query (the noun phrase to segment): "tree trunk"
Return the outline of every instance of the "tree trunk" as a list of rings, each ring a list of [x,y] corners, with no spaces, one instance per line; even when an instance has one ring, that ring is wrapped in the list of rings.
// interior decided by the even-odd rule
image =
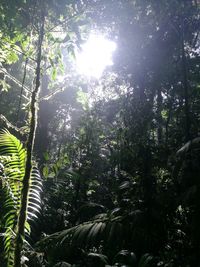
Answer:
[[[184,37],[184,22],[182,25],[182,32],[181,45],[182,63],[183,83],[184,93],[184,98],[185,104],[184,102],[185,118],[185,140],[186,142],[190,140],[191,139],[190,130],[191,126],[190,117],[189,97],[188,90],[188,81],[187,72],[187,68],[186,63],[187,65],[185,52]]]
[[[47,101],[42,101],[39,105],[38,119],[37,136],[35,144],[35,149],[36,153],[39,158],[39,163],[42,164],[44,163],[44,158],[43,153],[48,151],[49,142],[48,131],[49,124],[51,116],[51,106],[49,102]],[[48,95],[48,88],[49,80],[47,74],[44,74],[42,78],[41,85],[41,95],[42,97],[46,95]]]
[[[163,101],[161,92],[161,88],[158,88],[157,91],[157,138],[159,146],[161,143],[162,145],[163,128],[162,130],[163,125],[163,121],[161,111],[162,113],[162,105]]]
[[[35,88],[32,93],[31,104],[31,114],[30,129],[27,144],[27,153],[25,170],[25,174],[23,180],[22,195],[18,221],[17,226],[17,230],[15,242],[14,255],[14,267],[21,267],[21,254],[23,246],[24,241],[25,229],[25,224],[27,220],[28,195],[29,191],[30,180],[32,165],[32,153],[34,145],[35,137],[35,133],[37,125],[37,108],[38,96],[40,88],[41,65],[42,46],[44,34],[44,17],[43,15],[38,42],[37,67],[36,68],[36,77]]]

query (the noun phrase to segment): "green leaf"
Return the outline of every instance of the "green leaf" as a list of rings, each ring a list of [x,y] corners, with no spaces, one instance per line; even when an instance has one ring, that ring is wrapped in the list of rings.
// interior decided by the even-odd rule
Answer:
[[[44,158],[47,162],[50,158],[49,153],[48,152],[44,152],[43,155]]]
[[[4,231],[5,238],[4,239],[4,248],[5,254],[7,258],[7,266],[13,266],[12,263],[14,255],[13,238],[15,238],[17,221],[21,203],[21,195],[24,175],[25,171],[25,167],[26,151],[20,141],[14,136],[5,130],[0,132],[0,158],[4,165],[4,171],[5,177],[0,177],[2,185],[0,189],[1,203],[2,207],[3,215],[2,213],[3,222],[2,226]],[[33,167],[31,172],[30,183],[30,188],[28,200],[28,206],[27,211],[28,219],[25,223],[26,233],[30,235],[30,230],[29,219],[37,216],[35,214],[39,212],[41,200],[40,201],[41,184],[41,180],[39,172],[36,167]]]
[[[55,67],[53,67],[51,75],[51,78],[54,82],[56,80],[57,74],[57,68]]]
[[[77,92],[77,97],[76,99],[79,104],[80,102],[84,110],[88,110],[89,105],[88,104],[89,100],[88,102],[88,97],[87,93],[84,92],[80,90]]]
[[[17,54],[13,52],[11,52],[7,55],[6,60],[7,64],[11,64],[16,62],[17,60],[18,62],[18,58],[19,59]]]
[[[42,170],[43,175],[46,179],[48,177],[49,171],[49,167],[46,165],[45,165]]]

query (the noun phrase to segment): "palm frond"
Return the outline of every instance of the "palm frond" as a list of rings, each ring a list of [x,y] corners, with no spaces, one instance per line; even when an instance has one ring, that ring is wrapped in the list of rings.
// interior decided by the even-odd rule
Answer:
[[[44,251],[48,254],[58,255],[60,253],[65,253],[69,250],[74,247],[85,248],[93,247],[93,246],[97,247],[101,245],[105,247],[113,248],[114,245],[116,248],[116,250],[123,245],[123,237],[126,236],[125,233],[128,229],[128,224],[126,228],[126,223],[123,217],[120,216],[116,218],[111,218],[107,216],[103,219],[98,219],[81,224],[60,232],[51,235],[38,242],[37,247],[38,251]]]
[[[18,213],[20,205],[20,194],[22,187],[22,180],[24,176],[24,170],[26,153],[22,145],[19,140],[8,132],[9,131],[3,130],[5,131],[0,132],[0,154],[4,156],[3,158],[4,172],[3,176],[1,178],[2,182],[3,208],[3,224],[5,229],[4,246],[5,254],[8,260],[8,266],[12,266],[13,260],[13,243],[15,236],[15,229],[16,229]]]
[[[144,211],[136,210],[134,212],[127,214],[126,213],[116,217],[112,212],[103,217],[86,222],[65,230],[53,234],[44,238],[37,243],[36,248],[39,252],[45,253],[48,258],[57,259],[68,260],[73,250],[77,248],[87,250],[85,251],[90,251],[95,248],[95,251],[100,251],[106,254],[109,258],[113,258],[117,252],[123,249],[130,249],[136,252],[138,248],[142,250],[144,246],[146,251],[153,246],[158,246],[158,236],[153,232],[155,231],[150,232],[148,227],[145,227],[145,223],[148,218]]]
[[[0,132],[0,160],[4,167],[4,174],[0,177],[2,184],[2,195],[1,199],[3,208],[2,207],[3,212],[4,240],[4,246],[5,256],[7,259],[7,265],[8,267],[13,265],[14,242],[18,218],[21,202],[21,195],[25,170],[26,151],[20,141],[14,136],[7,131],[4,130]],[[39,172],[37,168],[33,167],[31,174],[30,190],[29,190],[26,229],[26,235],[30,235],[30,226],[29,222],[39,213],[41,200],[40,199],[40,193],[42,184]]]
[[[28,209],[27,211],[28,221],[30,221],[34,218],[38,218],[37,217],[40,212],[41,208],[41,199],[40,194],[42,190],[42,182],[41,177],[39,171],[36,167],[33,167],[32,172],[31,170],[30,188],[28,196]]]

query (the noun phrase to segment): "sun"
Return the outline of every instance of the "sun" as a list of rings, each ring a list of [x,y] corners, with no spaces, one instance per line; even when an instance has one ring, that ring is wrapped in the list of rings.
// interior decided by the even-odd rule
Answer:
[[[112,57],[113,53],[116,49],[116,43],[110,40],[105,38],[104,36],[96,34],[91,34],[88,40],[82,45],[81,50],[80,52],[76,54],[76,63],[78,72],[84,75],[89,77],[93,77],[98,79],[102,76],[103,72],[107,66],[109,66],[113,65]]]

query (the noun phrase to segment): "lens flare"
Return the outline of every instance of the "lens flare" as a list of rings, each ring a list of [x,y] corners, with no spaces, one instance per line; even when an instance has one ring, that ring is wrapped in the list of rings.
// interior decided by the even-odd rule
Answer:
[[[78,72],[89,77],[94,77],[98,79],[102,76],[103,72],[107,66],[109,66],[113,65],[112,56],[113,53],[116,49],[116,44],[112,41],[111,41],[100,35],[92,34],[86,43],[82,45],[80,53],[77,53],[76,57],[76,61]]]

